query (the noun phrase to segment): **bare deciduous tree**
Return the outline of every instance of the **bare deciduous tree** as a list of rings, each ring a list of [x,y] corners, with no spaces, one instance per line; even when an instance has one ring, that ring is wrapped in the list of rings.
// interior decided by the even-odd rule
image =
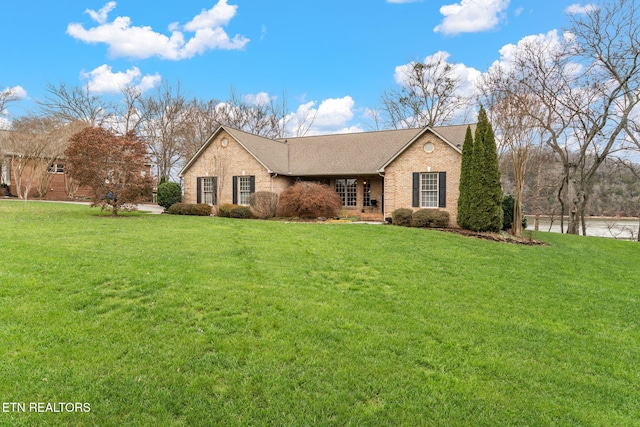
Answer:
[[[629,131],[629,117],[640,102],[640,29],[637,24],[640,17],[633,0],[617,0],[609,2],[601,2],[585,14],[574,17],[570,31],[574,38],[574,56],[581,59],[586,68],[578,80],[580,90],[575,90],[569,106],[575,113],[576,118],[573,122],[573,134],[577,142],[577,156],[569,165],[568,183],[569,219],[568,233],[577,234],[580,220],[585,235],[584,210],[588,196],[588,186],[598,168],[613,152],[622,147],[622,141]]]
[[[104,98],[91,92],[88,85],[68,87],[64,82],[57,86],[49,83],[46,88],[47,94],[42,100],[38,101],[41,111],[44,116],[54,117],[67,122],[79,121],[83,121],[92,126],[97,126],[102,124],[105,119],[113,114],[114,110],[113,105]]]
[[[439,52],[425,60],[425,62],[413,61],[406,65],[396,69],[396,78],[402,86],[399,90],[393,90],[384,92],[381,98],[382,104],[382,111],[389,126],[396,129],[426,126],[438,126],[450,123],[457,119],[459,114],[470,107],[469,97],[460,93],[463,83],[455,65],[447,62],[446,53]]]
[[[491,122],[495,130],[501,155],[509,156],[513,174],[514,189],[514,201],[513,222],[511,226],[511,232],[516,236],[522,236],[523,197],[525,181],[528,171],[529,161],[541,143],[537,129],[529,113],[534,111],[536,100],[524,93],[515,96],[511,94],[523,88],[518,88],[518,84],[510,79],[508,75],[503,74],[500,68],[496,67],[484,75],[479,85],[484,96]],[[521,104],[526,102],[526,108]]]
[[[140,113],[145,119],[142,123],[140,134],[145,142],[156,166],[159,180],[164,178],[168,180],[172,177],[176,166],[183,157],[180,149],[186,122],[188,110],[188,103],[179,82],[174,87],[166,81],[153,92],[139,100],[139,107]]]
[[[0,116],[5,115],[6,113],[6,106],[10,103],[18,101],[20,99],[16,92],[15,88],[7,88],[0,91]]]
[[[13,120],[12,129],[4,140],[4,151],[10,158],[17,194],[20,199],[27,199],[31,188],[36,184],[40,197],[47,193],[46,192],[49,177],[47,171],[50,164],[60,158],[64,149],[64,139],[59,137],[62,132],[63,123],[55,118],[48,117],[26,116]]]

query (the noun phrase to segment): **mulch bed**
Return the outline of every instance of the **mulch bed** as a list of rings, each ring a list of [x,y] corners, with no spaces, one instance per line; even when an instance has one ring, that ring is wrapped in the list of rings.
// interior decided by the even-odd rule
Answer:
[[[519,244],[531,246],[542,245],[547,245],[545,242],[527,237],[518,237],[505,233],[499,233],[479,232],[458,228],[447,228],[441,230],[443,231],[469,237],[498,242],[515,244]]]

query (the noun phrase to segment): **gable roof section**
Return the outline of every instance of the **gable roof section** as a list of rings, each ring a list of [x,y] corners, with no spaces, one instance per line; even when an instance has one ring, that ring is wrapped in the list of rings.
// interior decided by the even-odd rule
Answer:
[[[429,131],[434,134],[457,152],[461,154],[467,127],[471,126],[473,132],[475,129],[475,125],[463,124],[465,125],[459,125],[445,126],[433,128],[428,127],[420,129],[423,130],[416,137],[409,141],[397,152],[392,156],[379,168],[380,173],[414,142],[417,137]]]
[[[259,162],[270,172],[284,173],[287,169],[288,157],[288,149],[285,143],[274,140],[249,133],[232,128],[224,127],[225,130]]]
[[[432,128],[407,129],[291,138],[274,140],[224,126],[219,127],[205,144],[180,172],[181,177],[223,129],[271,173],[295,176],[365,175],[380,173],[419,137],[427,132],[433,133],[460,154],[467,126],[467,124]]]
[[[407,129],[401,130],[370,132],[305,137],[289,139],[290,154],[291,162],[289,171],[291,175],[313,175],[376,174],[379,168],[396,152],[410,140],[415,139],[424,129]]]
[[[225,131],[263,166],[269,172],[275,172],[282,173],[281,171],[286,169],[288,153],[288,149],[284,143],[249,133],[225,126],[220,126],[207,140],[194,156],[191,158],[179,173],[179,176],[183,177],[186,172],[196,161],[222,131]]]

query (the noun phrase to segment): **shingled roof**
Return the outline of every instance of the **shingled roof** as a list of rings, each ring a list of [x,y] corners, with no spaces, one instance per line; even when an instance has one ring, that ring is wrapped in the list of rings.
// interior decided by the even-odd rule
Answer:
[[[451,126],[353,133],[290,138],[277,140],[266,138],[228,127],[222,126],[187,164],[180,174],[182,176],[222,128],[252,155],[270,172],[284,175],[301,176],[362,175],[376,174],[380,172],[420,136],[427,132],[432,132],[460,153],[468,124]]]

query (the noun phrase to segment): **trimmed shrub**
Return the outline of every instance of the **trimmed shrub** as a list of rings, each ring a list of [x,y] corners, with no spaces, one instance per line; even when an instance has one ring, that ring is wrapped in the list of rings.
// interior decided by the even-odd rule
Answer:
[[[342,205],[340,198],[336,192],[328,186],[323,184],[312,182],[301,181],[286,189],[280,196],[278,206],[278,215],[286,217],[312,218],[325,217],[335,217]]]
[[[170,206],[167,210],[168,213],[174,215],[180,215],[184,204],[182,203],[174,203],[174,204]]]
[[[400,208],[392,211],[392,224],[400,226],[411,226],[412,217],[413,211],[412,209],[404,208]]]
[[[233,208],[232,208],[229,213],[231,218],[245,219],[249,219],[253,218],[253,215],[250,208],[246,206],[237,206]]]
[[[173,182],[164,182],[159,184],[157,190],[157,204],[165,208],[165,211],[174,204],[182,201],[182,193],[180,184]]]
[[[231,216],[231,212],[234,208],[241,207],[238,205],[228,203],[218,206],[217,213],[217,215],[220,217],[230,218]]]
[[[175,203],[169,207],[168,212],[169,214],[180,215],[211,216],[211,206],[207,204],[195,204],[179,203]]]
[[[254,217],[264,219],[272,218],[276,216],[278,204],[278,194],[273,192],[264,191],[260,191],[251,194],[249,197],[249,204]]]
[[[445,228],[449,226],[450,220],[450,216],[449,212],[445,211],[434,211],[433,218],[431,225],[431,227],[438,228]]]
[[[422,209],[412,213],[411,220],[411,227],[424,228],[431,227],[433,220],[433,214],[435,211],[428,209]]]

